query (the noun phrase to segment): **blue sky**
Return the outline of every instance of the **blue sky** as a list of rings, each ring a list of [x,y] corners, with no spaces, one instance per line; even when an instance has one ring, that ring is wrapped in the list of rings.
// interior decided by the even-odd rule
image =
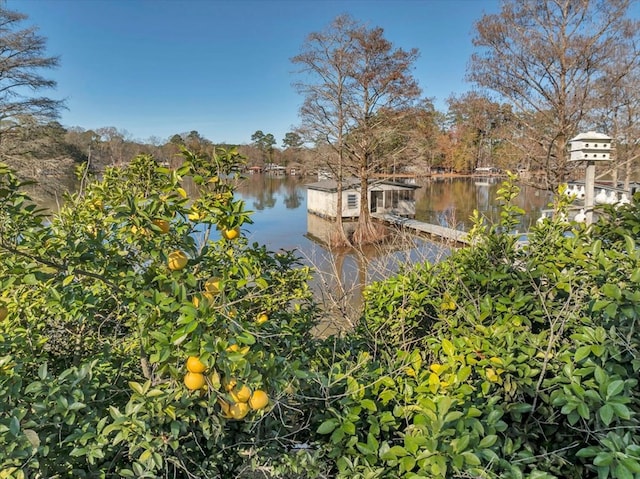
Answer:
[[[298,109],[302,101],[291,85],[295,78],[295,67],[289,60],[298,53],[308,33],[323,30],[338,14],[347,13],[371,27],[380,26],[395,47],[420,49],[420,57],[413,72],[423,90],[423,96],[433,98],[437,107],[444,110],[446,97],[470,90],[471,86],[464,82],[465,69],[472,49],[473,24],[485,13],[498,13],[498,0],[98,0],[9,0],[6,7],[29,15],[26,25],[35,25],[47,40],[47,53],[61,56],[61,66],[46,75],[57,81],[59,87],[48,96],[66,99],[68,110],[62,113],[61,123],[67,127],[78,126],[88,129],[110,126],[127,131],[133,139],[146,140],[153,136],[165,140],[174,134],[195,130],[215,143],[248,143],[256,130],[274,134],[279,146],[285,134],[298,124]]]

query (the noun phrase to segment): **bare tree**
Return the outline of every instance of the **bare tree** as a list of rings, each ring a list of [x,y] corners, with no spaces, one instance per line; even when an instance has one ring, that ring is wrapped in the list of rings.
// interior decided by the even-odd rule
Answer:
[[[36,27],[21,28],[21,22],[28,18],[26,15],[5,9],[4,4],[0,4],[0,146],[8,131],[14,128],[18,128],[25,117],[29,116],[40,122],[47,122],[58,117],[59,111],[63,106],[63,102],[45,97],[31,95],[31,93],[56,87],[56,82],[42,76],[41,72],[58,66],[59,58],[45,55],[46,39],[38,35]]]
[[[602,131],[607,131],[614,139],[615,151],[611,169],[603,174],[610,174],[614,184],[618,184],[620,174],[625,189],[629,189],[633,174],[640,155],[640,93],[640,50],[631,51],[627,50],[619,53],[605,76],[597,83],[598,97],[598,107],[592,113],[593,120]]]
[[[336,18],[325,31],[310,34],[298,55],[291,60],[302,67],[301,72],[305,77],[294,86],[306,97],[300,111],[303,126],[300,131],[305,132],[308,139],[319,139],[331,146],[335,154],[330,165],[338,184],[337,224],[339,233],[345,240],[341,222],[342,202],[342,184],[346,165],[352,165],[360,181],[360,216],[352,241],[361,244],[375,240],[378,235],[373,227],[369,211],[368,187],[376,157],[374,153],[378,147],[377,138],[387,116],[378,113],[404,108],[417,98],[420,91],[410,71],[419,53],[414,49],[408,51],[397,49],[384,37],[382,28],[367,29],[346,14]]]
[[[569,171],[566,150],[568,140],[582,128],[590,127],[587,114],[593,108],[596,95],[595,83],[605,76],[620,50],[620,45],[631,45],[638,40],[639,24],[626,16],[630,5],[638,0],[503,0],[500,14],[484,15],[476,24],[476,35],[472,43],[479,49],[472,56],[467,78],[482,87],[494,91],[513,105],[523,126],[523,146],[528,149],[531,162],[544,171],[548,187],[554,187],[565,180]]]

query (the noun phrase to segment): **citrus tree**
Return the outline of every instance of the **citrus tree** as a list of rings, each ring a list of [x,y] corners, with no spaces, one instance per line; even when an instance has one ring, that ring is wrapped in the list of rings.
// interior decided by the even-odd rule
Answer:
[[[274,253],[255,243],[250,245],[241,230],[251,219],[242,201],[233,197],[241,159],[235,150],[218,150],[212,159],[203,159],[183,149],[184,163],[175,170],[159,167],[151,156],[137,156],[127,168],[107,170],[101,179],[84,179],[79,192],[68,197],[55,215],[37,209],[21,189],[25,185],[5,165],[0,167],[0,477],[159,477],[237,477],[247,467],[270,467],[270,458],[287,449],[306,425],[292,399],[315,347],[310,333],[317,313],[307,283],[309,272],[291,252]]]

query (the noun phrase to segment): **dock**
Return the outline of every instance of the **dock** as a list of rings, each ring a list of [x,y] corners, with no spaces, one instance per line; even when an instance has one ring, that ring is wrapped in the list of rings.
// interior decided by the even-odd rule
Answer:
[[[375,219],[386,224],[399,227],[405,229],[413,230],[416,234],[442,239],[453,243],[457,243],[467,245],[471,243],[466,232],[438,225],[426,223],[412,219],[407,218],[396,215],[384,213],[372,213],[371,216]]]

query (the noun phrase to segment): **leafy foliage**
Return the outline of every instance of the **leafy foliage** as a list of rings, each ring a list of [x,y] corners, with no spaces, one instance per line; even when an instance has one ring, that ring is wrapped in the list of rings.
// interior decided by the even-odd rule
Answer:
[[[316,430],[327,456],[335,461],[336,477],[378,478],[475,477],[527,478],[640,477],[639,444],[631,431],[638,427],[638,340],[635,325],[639,314],[640,284],[637,225],[638,197],[632,205],[602,213],[602,221],[591,229],[565,220],[568,206],[562,199],[555,206],[555,217],[533,228],[524,243],[510,233],[521,211],[511,204],[519,190],[508,180],[500,191],[503,212],[498,225],[485,225],[479,216],[472,234],[474,245],[435,265],[422,265],[367,288],[365,312],[358,333],[343,342],[341,360],[329,366],[328,377],[333,379],[326,412],[319,417]]]
[[[158,167],[150,156],[139,156],[128,168],[109,170],[100,181],[90,181],[54,215],[46,218],[20,189],[24,186],[5,166],[0,171],[0,477],[246,477],[252,467],[268,477],[349,478],[640,478],[640,445],[633,431],[638,428],[640,355],[636,324],[640,315],[639,196],[629,205],[599,211],[600,222],[590,227],[566,221],[569,204],[559,194],[553,218],[540,223],[523,239],[511,234],[522,211],[512,202],[519,192],[512,179],[499,190],[502,213],[499,224],[488,224],[476,214],[471,246],[436,264],[417,265],[367,288],[361,324],[347,336],[320,341],[311,334],[317,310],[308,287],[309,273],[291,253],[274,253],[231,234],[251,219],[233,193],[238,159],[235,150],[219,150],[212,162],[184,150],[184,164],[175,170]],[[206,371],[203,388],[184,381],[188,357],[197,357]],[[251,409],[248,394],[259,390],[268,393],[268,407]]]
[[[159,167],[150,156],[139,156],[125,169],[109,169],[101,180],[89,182],[81,193],[71,196],[57,214],[47,217],[31,205],[12,172],[4,167],[0,172],[0,298],[6,313],[0,324],[0,477],[72,475],[76,477],[155,477],[167,474],[178,477],[231,477],[249,464],[261,449],[283,450],[299,426],[297,411],[288,408],[287,390],[294,387],[314,344],[309,335],[316,314],[307,284],[308,272],[291,253],[272,253],[257,244],[249,245],[244,237],[229,239],[222,234],[227,228],[239,228],[250,220],[242,202],[232,196],[239,158],[237,152],[220,150],[212,162],[205,161],[185,150],[183,165],[175,171]],[[226,415],[223,404],[234,404],[233,394],[243,386],[268,392],[270,407],[250,412],[242,421]],[[197,355],[207,368],[206,387],[192,392],[183,385],[187,357]],[[172,268],[168,257],[177,250],[189,257],[184,268]],[[268,314],[268,321],[255,321],[262,312]]]

